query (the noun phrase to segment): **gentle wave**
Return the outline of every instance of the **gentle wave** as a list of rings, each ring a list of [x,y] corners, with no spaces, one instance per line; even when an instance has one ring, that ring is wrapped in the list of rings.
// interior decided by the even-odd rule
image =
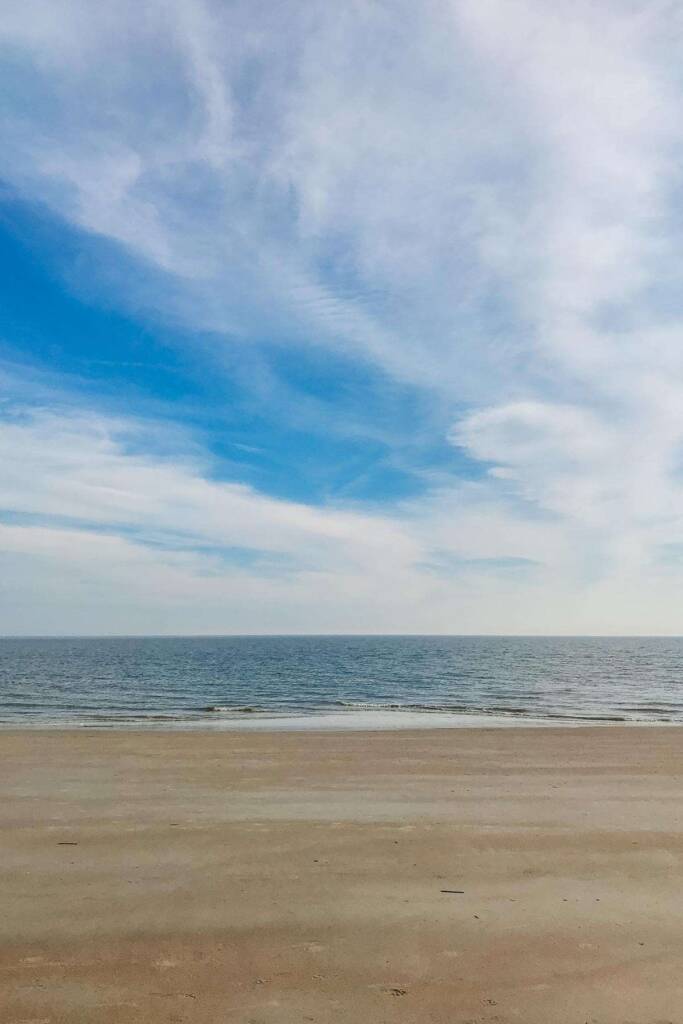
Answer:
[[[357,711],[412,712],[464,715],[501,717],[502,716],[597,721],[630,721],[627,716],[596,714],[592,715],[582,714],[561,714],[537,709],[490,705],[481,706],[443,704],[410,704],[337,701],[337,706]]]
[[[263,707],[253,706],[209,705],[200,709],[205,712],[214,713],[241,713],[248,714],[261,712],[265,710]]]
[[[4,727],[71,725],[106,727],[245,727],[300,720],[312,723],[380,723],[379,727],[404,727],[407,723],[544,722],[551,724],[683,723],[683,640],[679,638],[369,637],[228,637],[218,638],[0,640],[0,724]]]

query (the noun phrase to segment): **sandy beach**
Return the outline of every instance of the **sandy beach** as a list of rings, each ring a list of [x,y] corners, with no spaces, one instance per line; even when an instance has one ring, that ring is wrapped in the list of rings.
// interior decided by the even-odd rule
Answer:
[[[7,732],[0,734],[0,906],[1,1024],[133,1024],[137,1022],[284,1024],[291,1022],[364,1022],[646,1024],[683,1021],[683,734],[676,728],[452,730],[362,733]]]

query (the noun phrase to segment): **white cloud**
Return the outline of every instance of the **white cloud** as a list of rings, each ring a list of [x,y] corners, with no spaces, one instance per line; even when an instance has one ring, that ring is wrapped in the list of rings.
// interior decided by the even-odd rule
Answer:
[[[193,454],[182,460],[140,453],[140,442],[159,429],[155,425],[63,410],[59,413],[40,411],[1,421],[0,457],[3,467],[2,506],[13,513],[0,520],[1,605],[5,632],[330,632],[469,632],[537,631],[620,630],[625,625],[665,632],[676,627],[675,578],[655,565],[648,568],[651,606],[637,611],[644,576],[629,563],[629,532],[616,533],[624,551],[608,574],[597,573],[590,556],[600,551],[605,525],[556,515],[532,518],[486,482],[435,493],[381,514],[340,507],[313,507],[267,498],[248,487],[210,479],[210,465]],[[525,436],[521,448],[510,445],[510,465],[521,450],[527,460],[531,450]],[[655,528],[648,539],[654,544],[674,535]]]
[[[207,467],[190,460],[180,462],[134,451],[148,440],[146,423],[111,420],[88,414],[43,412],[16,420],[7,420],[0,425],[0,460],[4,466],[2,499],[5,508],[23,514],[70,518],[114,531],[129,528],[147,532],[152,539],[167,537],[169,545],[185,543],[189,549],[209,545],[228,549],[236,547],[297,557],[307,567],[318,562],[334,565],[345,560],[360,567],[380,562],[390,554],[404,562],[415,556],[415,545],[389,518],[323,509],[268,498],[241,484],[217,482],[207,478]]]
[[[4,426],[5,505],[21,512],[86,520],[102,528],[186,533],[194,555],[149,553],[194,593],[225,585],[200,576],[200,543],[252,547],[286,556],[299,568],[276,582],[231,569],[283,618],[340,629],[356,615],[370,628],[524,629],[681,629],[675,613],[675,577],[659,567],[659,552],[682,541],[683,365],[679,295],[680,11],[670,4],[523,0],[439,0],[418,6],[404,3],[219,4],[198,0],[113,6],[34,0],[8,4],[0,34],[32,102],[10,104],[1,172],[11,187],[85,229],[104,235],[170,276],[170,285],[150,299],[129,282],[129,301],[156,304],[160,315],[250,339],[273,329],[283,336],[356,354],[462,408],[450,439],[491,470],[483,482],[431,493],[418,502],[377,515],[276,502],[236,484],[218,484],[200,463],[126,453],[124,433],[139,426],[55,414]],[[523,558],[541,564],[529,579],[503,580],[463,569],[450,585],[423,570],[435,548],[465,560]],[[48,526],[11,526],[10,546],[30,534],[39,546]],[[140,543],[117,538],[141,559]],[[638,602],[647,586],[653,612]]]
[[[429,550],[410,509],[392,517],[336,508],[314,508],[266,498],[247,487],[208,479],[207,466],[190,459],[181,462],[135,453],[147,425],[64,411],[59,415],[44,411],[5,421],[0,425],[0,459],[4,467],[3,506],[14,513],[0,528],[5,599],[4,629],[23,631],[27,605],[33,630],[91,630],[93,624],[128,623],[123,629],[138,631],[142,622],[157,631],[328,630],[337,622],[354,631],[387,628],[422,605],[422,616],[433,615],[428,598],[444,586],[418,566]],[[232,559],[232,552],[246,550],[255,560]]]

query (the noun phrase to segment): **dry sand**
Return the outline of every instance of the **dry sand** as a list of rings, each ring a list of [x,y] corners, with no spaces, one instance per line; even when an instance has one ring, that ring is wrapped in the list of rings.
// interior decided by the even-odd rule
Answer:
[[[159,1022],[286,1024],[290,1022],[564,1024],[683,1021],[683,732],[675,728],[498,729],[367,733],[255,733],[32,732],[0,734],[0,1021],[4,1024],[81,1024]]]

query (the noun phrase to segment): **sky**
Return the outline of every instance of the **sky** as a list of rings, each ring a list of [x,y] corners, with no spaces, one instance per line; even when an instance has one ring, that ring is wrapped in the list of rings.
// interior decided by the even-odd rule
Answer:
[[[683,634],[683,6],[664,0],[349,0],[341,5],[324,0],[135,0],[6,0],[0,25],[0,633],[11,634],[472,633],[549,634]]]

